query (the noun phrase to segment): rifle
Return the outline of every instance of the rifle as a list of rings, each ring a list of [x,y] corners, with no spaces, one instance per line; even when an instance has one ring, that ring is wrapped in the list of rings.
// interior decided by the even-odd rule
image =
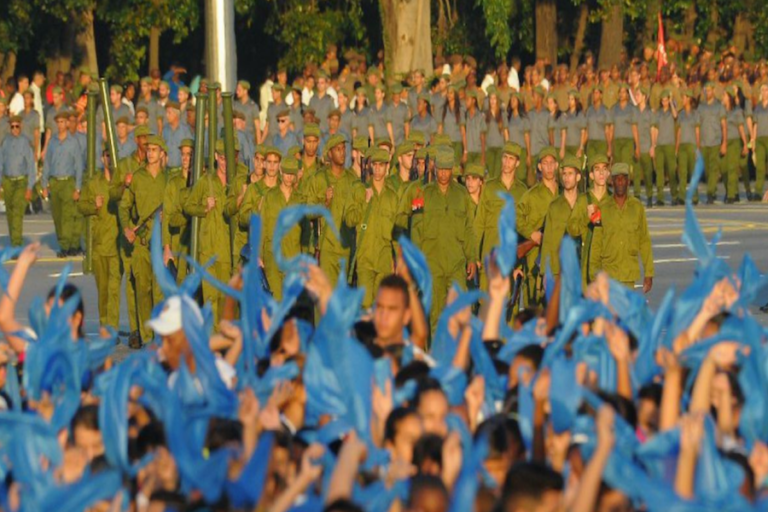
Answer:
[[[361,180],[365,185],[368,178],[372,173],[372,166],[370,157],[366,157],[363,162],[361,169]]]
[[[513,283],[513,288],[512,295],[510,299],[507,304],[507,308],[506,312],[507,322],[511,320],[514,313],[514,308],[517,303],[518,305],[522,284],[523,276],[521,275],[516,277]]]
[[[163,209],[163,202],[156,208],[138,224],[132,229],[133,233],[136,234],[145,227],[150,220],[152,220],[156,213]],[[141,244],[146,245],[146,241]]]
[[[410,171],[409,178],[409,182],[413,182],[417,180],[419,176],[418,175],[418,165],[416,157],[414,156],[412,160],[412,165]]]
[[[429,166],[430,162],[429,155],[428,153],[425,158],[425,168],[423,178],[423,184],[426,185],[430,182],[430,171]]]

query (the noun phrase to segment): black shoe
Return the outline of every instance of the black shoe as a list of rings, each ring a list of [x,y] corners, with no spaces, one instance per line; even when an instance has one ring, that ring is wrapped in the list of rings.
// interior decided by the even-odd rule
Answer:
[[[129,337],[128,345],[130,349],[138,350],[142,348],[142,345],[139,332],[135,330]]]
[[[708,195],[707,198],[706,203],[707,205],[711,205],[715,203],[715,196],[713,195]]]
[[[736,199],[732,198],[726,198],[724,201],[725,204],[734,204],[736,201]]]
[[[658,199],[655,204],[656,206],[661,207],[665,206],[665,202],[663,200],[659,199]]]
[[[60,259],[63,259],[68,257],[68,251],[63,250],[59,250],[56,254],[56,257]]]
[[[752,193],[749,197],[749,201],[753,202],[757,202],[761,201],[761,199],[760,195],[756,193]]]
[[[653,200],[649,198],[646,202],[646,207],[648,208],[652,208],[653,204],[652,201]]]

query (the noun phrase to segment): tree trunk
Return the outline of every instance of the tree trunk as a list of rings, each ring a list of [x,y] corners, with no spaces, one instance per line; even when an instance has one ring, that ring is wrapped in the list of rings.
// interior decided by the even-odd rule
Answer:
[[[575,35],[573,53],[572,51],[570,62],[570,68],[571,72],[574,72],[578,66],[584,46],[585,39],[588,22],[589,9],[586,0],[583,0],[579,8],[577,27]]]
[[[555,0],[537,0],[535,6],[535,18],[536,60],[542,59],[553,65],[557,63],[557,9]]]
[[[80,31],[77,36],[77,43],[81,46],[86,57],[84,62],[88,67],[91,73],[99,74],[98,62],[95,43],[94,18],[93,8],[82,11],[81,20]]]
[[[735,18],[733,30],[733,44],[739,51],[742,56],[746,52],[754,52],[754,26],[747,15],[743,13],[739,13]]]
[[[647,0],[646,15],[642,45],[651,45],[656,46],[658,27],[658,13],[661,7],[660,0]]]
[[[154,69],[160,69],[159,56],[159,52],[160,38],[161,32],[158,27],[151,27],[150,31],[149,48],[149,70],[150,74]]]
[[[709,7],[710,11],[710,19],[711,23],[710,28],[706,37],[706,41],[713,45],[717,44],[721,37],[723,37],[723,32],[719,24],[719,11],[716,3],[713,2]]]
[[[684,16],[684,33],[683,33],[685,40],[689,43],[693,41],[695,33],[694,30],[697,17],[696,5],[693,1],[686,10]]]
[[[606,16],[603,20],[602,24],[598,66],[601,69],[609,69],[612,65],[620,62],[621,54],[623,48],[624,26],[623,11],[621,2],[616,2],[608,11]]]
[[[9,77],[14,76],[17,57],[15,52],[10,51],[5,54],[5,57],[2,64],[2,68],[0,68],[0,75],[5,83]]]
[[[413,70],[421,68],[428,72],[432,69],[432,46],[430,24],[430,0],[380,0],[380,4],[387,69],[396,77],[403,76]]]

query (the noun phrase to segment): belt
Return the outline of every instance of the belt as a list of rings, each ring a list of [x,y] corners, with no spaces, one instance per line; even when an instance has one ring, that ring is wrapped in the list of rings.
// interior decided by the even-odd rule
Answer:
[[[62,176],[64,177],[57,176],[53,176],[49,178],[56,181],[62,181],[71,180],[75,178],[71,176]]]
[[[22,181],[20,180],[27,179],[27,176],[14,176],[16,177],[5,176],[3,179],[13,182]]]

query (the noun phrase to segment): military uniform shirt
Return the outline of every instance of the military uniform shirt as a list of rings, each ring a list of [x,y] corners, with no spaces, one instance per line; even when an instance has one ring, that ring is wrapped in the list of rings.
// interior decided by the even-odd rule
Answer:
[[[666,111],[660,110],[655,112],[653,125],[658,129],[657,140],[657,145],[662,146],[675,145],[675,120],[670,109]]]
[[[423,118],[417,114],[412,117],[410,123],[410,128],[411,132],[416,131],[422,132],[427,140],[428,142],[436,132],[437,134],[437,123],[431,115],[427,113]]]
[[[121,159],[130,157],[136,150],[137,146],[133,137],[129,134],[125,142],[121,142],[119,139],[117,140],[118,150],[118,158]]]
[[[724,108],[719,101],[713,100],[712,104],[708,104],[704,101],[698,105],[698,110],[700,126],[700,131],[701,147],[708,147],[719,146],[722,142],[722,136],[721,121],[726,118],[726,113]]]
[[[576,113],[566,112],[561,116],[562,124],[566,131],[566,139],[565,143],[567,147],[581,147],[582,131],[586,129],[586,118],[583,112]]]
[[[316,117],[319,119],[319,125],[322,131],[328,129],[328,115],[335,107],[334,99],[330,95],[326,93],[321,99],[318,94],[313,95],[309,102],[309,107],[314,109]]]
[[[354,117],[352,121],[352,127],[358,137],[363,136],[367,138],[368,136],[368,130],[369,122],[368,117],[369,111],[368,107],[365,107],[359,111],[354,112]]]
[[[294,132],[288,131],[284,136],[277,132],[272,135],[272,145],[279,149],[283,157],[291,147],[295,146],[299,146],[299,141]]]
[[[743,110],[738,107],[733,107],[730,111],[726,111],[727,127],[727,141],[740,140],[741,138],[739,131],[739,127],[744,125],[746,121]]]
[[[768,137],[768,107],[764,107],[761,102],[753,110],[752,117],[753,115],[753,120],[757,125],[757,137]]]
[[[84,188],[77,204],[78,211],[83,215],[92,216],[93,242],[93,252],[99,256],[112,257],[118,257],[118,237],[119,233],[118,220],[118,203],[110,200],[109,195],[110,182],[106,178],[102,172],[97,172],[88,182]],[[95,201],[97,196],[103,196],[103,203],[101,208],[96,208]]]
[[[250,134],[251,138],[253,138],[255,131],[255,126],[254,124],[255,120],[259,119],[260,111],[258,106],[250,96],[244,104],[240,100],[234,101],[233,108],[234,111],[242,113],[245,118],[245,131]]]
[[[401,102],[396,105],[394,103],[389,105],[387,122],[391,123],[393,132],[394,142],[396,146],[402,144],[405,139],[405,124],[409,121],[410,115],[409,110],[405,104]]]
[[[433,93],[431,96],[431,111],[433,116],[437,113],[442,112],[442,107],[446,104],[447,100],[447,94]]]
[[[619,208],[615,200],[604,203],[601,207],[603,231],[601,258],[601,268],[606,271],[611,278],[621,282],[634,282],[640,278],[640,272],[638,256],[643,263],[645,277],[654,277],[654,267],[651,244],[645,213],[642,203],[634,197],[628,197],[623,208]]]
[[[526,150],[526,147],[524,133],[530,133],[530,122],[527,117],[513,116],[509,116],[507,124],[507,128],[509,133],[508,140],[517,144]]]
[[[501,212],[506,203],[498,194],[499,192],[508,193],[513,197],[515,204],[519,204],[528,188],[524,183],[516,179],[510,188],[506,188],[500,177],[488,180],[482,190],[476,214],[473,221],[473,225],[477,246],[477,252],[480,256],[482,261],[499,242],[498,223]]]
[[[700,124],[698,110],[693,110],[689,113],[682,109],[678,114],[677,122],[680,132],[680,144],[696,144],[696,135],[695,130]],[[768,127],[766,127],[766,133],[768,133]],[[768,115],[766,120],[768,123]]]
[[[550,145],[550,141],[549,137],[550,131],[553,127],[553,120],[547,109],[543,109],[537,113],[534,109],[527,113],[530,124],[530,139],[531,151],[533,156],[537,155],[541,150]]]
[[[612,109],[612,114],[614,130],[614,139],[633,139],[632,126],[637,125],[637,108],[628,101],[628,102],[623,109],[618,102]]]
[[[304,122],[303,118],[303,114],[300,101],[299,102],[291,106],[289,116],[289,121],[293,126],[293,130],[297,133],[302,134],[302,140],[303,138]]]
[[[389,109],[386,103],[382,103],[381,108],[377,108],[375,104],[371,106],[368,113],[368,125],[373,128],[373,134],[374,140],[380,138],[385,138],[389,141],[389,137],[387,129],[387,122],[389,115],[388,111]]]
[[[57,135],[53,135],[47,147],[43,170],[42,181],[42,187],[47,189],[50,178],[70,177],[74,177],[77,191],[81,189],[84,166],[84,162],[80,146],[75,137],[68,133],[62,142]]]
[[[355,114],[351,110],[347,109],[341,114],[340,120],[340,124],[339,129],[351,135],[355,118]]]
[[[45,120],[45,130],[51,130],[52,133],[55,134],[57,129],[57,125],[55,120],[55,116],[59,113],[68,110],[67,105],[63,103],[60,107],[56,108],[54,105],[48,108]]]
[[[646,106],[647,107],[643,110],[638,109],[636,119],[637,117],[637,124],[639,139],[639,148],[641,153],[645,154],[649,153],[651,144],[651,137],[650,130],[654,119],[654,115],[650,108]]]
[[[465,124],[466,116],[466,111],[463,105],[459,105],[459,116],[457,120],[456,113],[448,108],[448,104],[447,101],[437,118],[441,120],[442,128],[442,133],[448,136],[452,142],[458,143],[462,142],[461,130],[460,127]]]
[[[501,148],[504,143],[504,132],[507,128],[506,119],[507,119],[503,112],[501,111],[498,122],[495,118],[491,117],[486,118],[487,131],[486,136],[486,148]]]
[[[164,112],[161,112],[161,109],[155,98],[152,98],[148,101],[142,97],[137,101],[136,106],[137,108],[142,106],[146,108],[148,113],[148,121],[149,127],[153,134],[157,132],[157,120],[160,116],[164,118]]]
[[[587,123],[588,139],[595,141],[606,141],[605,127],[613,124],[613,117],[609,111],[602,105],[596,110],[594,106],[590,106],[586,113]]]
[[[33,109],[28,112],[24,111],[20,114],[22,118],[22,134],[26,136],[34,148],[39,141],[35,141],[35,130],[41,130],[41,121],[39,113]]]
[[[167,166],[172,168],[181,166],[181,152],[179,146],[184,139],[192,139],[192,134],[190,128],[184,124],[180,123],[175,130],[170,125],[170,124],[163,126],[163,138],[168,147],[167,158]]]
[[[277,115],[282,111],[288,108],[285,103],[281,102],[280,104],[274,103],[270,103],[267,110],[267,121],[270,133],[275,134],[278,130],[278,126]]]
[[[578,209],[587,208],[587,201],[586,196],[579,194],[573,208],[564,196],[560,196],[553,200],[549,207],[545,221],[545,235],[542,241],[541,252],[542,256],[541,261],[543,268],[549,263],[553,275],[560,275],[560,260],[559,256],[561,243],[563,238],[566,234],[566,229],[572,213]]]
[[[36,163],[33,152],[28,139],[22,135],[17,136],[9,135],[2,142],[0,146],[0,184],[3,177],[14,178],[24,176],[28,177],[27,189],[31,190],[35,184],[36,178]]]
[[[480,153],[482,150],[481,139],[481,135],[487,131],[487,127],[484,114],[480,111],[476,109],[473,115],[468,112],[466,116],[466,132],[467,146],[465,150],[470,153]]]

